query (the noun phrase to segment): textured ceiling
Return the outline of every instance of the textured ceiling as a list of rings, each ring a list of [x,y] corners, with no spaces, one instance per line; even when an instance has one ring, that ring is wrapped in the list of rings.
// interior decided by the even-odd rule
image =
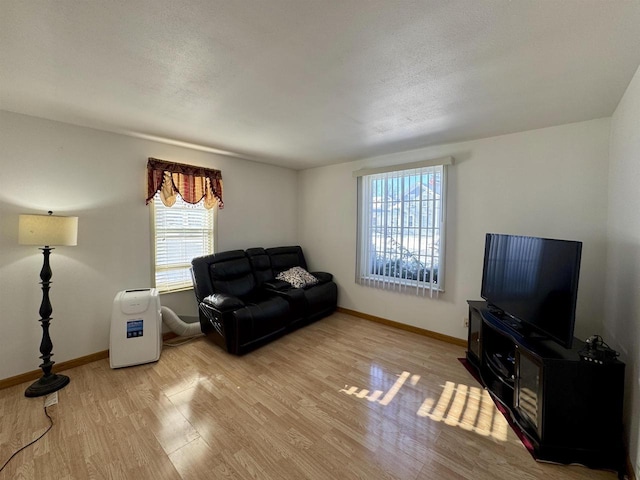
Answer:
[[[0,0],[0,109],[139,136],[188,143],[208,149],[234,152],[237,156],[299,169],[429,146],[608,116],[612,113],[640,62],[640,0],[477,0],[401,1],[379,0],[225,0],[179,1],[172,0],[88,1]]]

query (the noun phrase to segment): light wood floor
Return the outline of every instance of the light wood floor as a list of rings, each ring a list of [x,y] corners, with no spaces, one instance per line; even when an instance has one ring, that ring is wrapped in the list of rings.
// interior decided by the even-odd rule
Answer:
[[[522,479],[616,479],[616,474],[579,467],[535,463],[488,398],[456,358],[464,356],[464,348],[338,313],[242,357],[231,356],[202,338],[180,347],[165,348],[158,363],[111,371],[107,359],[66,371],[72,383],[59,392],[59,405],[49,408],[55,426],[42,440],[19,454],[0,475],[0,479],[255,479]],[[47,425],[42,399],[26,399],[23,394],[26,384],[0,391],[0,465],[18,448],[42,432]]]

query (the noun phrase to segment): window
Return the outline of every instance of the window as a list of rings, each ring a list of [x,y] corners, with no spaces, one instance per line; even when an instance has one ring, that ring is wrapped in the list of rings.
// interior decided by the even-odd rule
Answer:
[[[179,194],[173,207],[166,207],[161,200],[158,192],[153,199],[152,206],[154,265],[154,274],[155,286],[159,291],[164,293],[192,288],[192,280],[190,271],[191,261],[194,257],[210,254],[215,251],[215,224],[217,208],[205,209],[202,200],[196,204],[186,203]]]
[[[390,168],[362,170],[353,174],[358,177],[358,233],[356,282],[364,285],[404,291],[414,290],[419,294],[443,291],[444,269],[444,256],[446,165],[452,163],[453,158],[447,158],[403,166],[398,171]]]

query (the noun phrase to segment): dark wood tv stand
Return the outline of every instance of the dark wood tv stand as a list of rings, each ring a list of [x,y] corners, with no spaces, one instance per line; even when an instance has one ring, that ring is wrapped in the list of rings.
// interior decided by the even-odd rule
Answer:
[[[524,335],[512,326],[509,320],[489,311],[484,301],[469,301],[469,329],[467,359],[477,370],[482,381],[492,396],[505,406],[514,421],[531,441],[537,459],[567,464],[578,463],[589,467],[612,469],[622,474],[626,466],[622,437],[622,414],[625,364],[615,359],[598,365],[580,359],[579,354],[586,344],[576,338],[571,349],[567,349],[542,336]]]

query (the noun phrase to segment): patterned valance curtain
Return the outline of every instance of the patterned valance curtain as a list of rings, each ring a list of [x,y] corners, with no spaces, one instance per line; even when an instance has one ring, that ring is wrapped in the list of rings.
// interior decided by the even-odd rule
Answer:
[[[196,204],[204,198],[204,205],[208,210],[217,204],[221,210],[224,206],[222,195],[223,189],[221,171],[165,161],[149,157],[147,167],[148,181],[147,204],[152,200],[156,193],[160,191],[160,198],[165,206],[170,207],[175,203],[178,193],[186,203]]]

